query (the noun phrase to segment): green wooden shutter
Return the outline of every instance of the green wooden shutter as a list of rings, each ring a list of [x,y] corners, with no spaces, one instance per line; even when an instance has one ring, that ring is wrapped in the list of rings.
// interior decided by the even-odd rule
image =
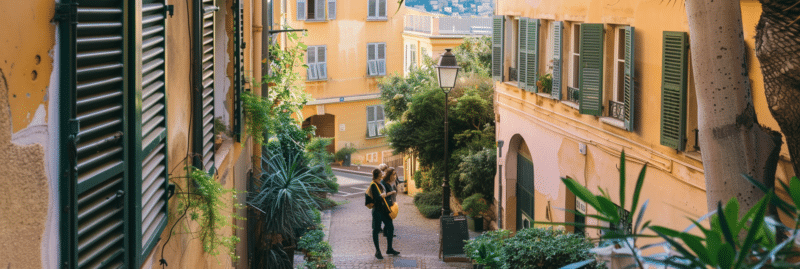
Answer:
[[[538,62],[539,48],[538,44],[540,19],[530,19],[526,21],[528,25],[526,40],[528,52],[525,59],[526,65],[526,86],[528,91],[534,92],[538,92],[538,88],[535,83],[538,79]]]
[[[214,56],[215,50],[215,8],[213,0],[196,0],[194,25],[195,29],[195,43],[194,50],[195,64],[193,96],[193,151],[196,155],[193,161],[194,166],[208,172],[213,172],[215,168],[214,159],[214,147],[215,135],[213,130],[214,120],[214,68],[215,60]]]
[[[580,98],[579,111],[582,114],[601,116],[602,110],[603,62],[604,28],[603,24],[581,24],[580,56],[579,77]]]
[[[135,41],[141,45],[141,50],[131,54],[136,58],[131,67],[141,77],[132,75],[131,87],[137,91],[133,96],[136,106],[132,107],[133,128],[137,130],[134,149],[138,152],[133,159],[131,170],[137,182],[133,188],[136,221],[142,225],[135,225],[132,250],[137,250],[134,257],[136,266],[140,266],[157,244],[161,234],[167,224],[168,178],[167,159],[167,117],[165,49],[166,42],[165,27],[165,0],[143,0],[139,17],[135,20],[141,20],[141,31]],[[140,54],[141,58],[135,56]]]
[[[634,131],[635,113],[635,56],[635,27],[628,26],[625,30],[625,53],[624,76],[624,105],[625,103],[624,118],[625,128],[629,131]]]
[[[128,199],[124,199],[129,177],[125,167],[129,162],[128,109],[133,106],[129,102],[124,66],[127,62],[125,50],[129,36],[123,26],[126,17],[124,6],[121,2],[100,2],[90,6],[77,6],[76,1],[64,0],[59,6],[56,16],[60,20],[61,64],[61,82],[59,94],[60,140],[59,144],[60,158],[59,174],[61,207],[60,219],[61,267],[70,268],[119,267],[130,263],[130,253],[127,247],[129,226]]]
[[[687,71],[687,60],[688,38],[685,32],[670,32],[664,31],[663,37],[662,80],[662,89],[661,134],[661,144],[675,149],[681,151],[683,150],[685,145],[686,113]]]
[[[504,21],[504,16],[494,16],[493,21],[492,51],[492,78],[496,81],[503,81],[503,43]]]
[[[232,9],[234,16],[234,89],[234,105],[233,128],[234,135],[237,142],[241,142],[244,130],[244,119],[242,95],[244,91],[245,78],[244,75],[244,60],[243,17],[243,4],[241,0],[235,0]]]
[[[563,37],[562,32],[563,26],[563,22],[557,21],[559,22],[554,22],[554,33],[553,40],[554,38],[553,59],[552,89],[551,92],[552,97],[560,100],[562,97],[562,53],[562,49]]]
[[[519,18],[518,29],[518,45],[519,49],[517,61],[517,74],[518,85],[520,89],[527,90],[527,66],[526,66],[528,55],[527,39],[528,25],[529,18]]]

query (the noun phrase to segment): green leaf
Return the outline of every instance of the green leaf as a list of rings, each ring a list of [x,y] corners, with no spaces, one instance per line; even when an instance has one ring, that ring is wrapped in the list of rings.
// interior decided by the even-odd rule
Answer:
[[[624,210],[625,204],[625,200],[626,192],[625,194],[626,180],[625,155],[625,154],[624,150],[622,150],[620,158],[620,162],[619,177],[620,177],[619,184],[619,200],[620,205]],[[632,207],[631,211],[633,212],[636,205],[632,205]]]
[[[600,213],[610,218],[611,218],[612,222],[616,223],[620,221],[620,215],[618,211],[617,206],[607,198],[602,196],[597,196],[597,200],[601,207],[601,209],[598,209],[599,213]]]
[[[733,264],[733,260],[735,259],[735,252],[734,247],[730,244],[726,243],[721,246],[716,258],[718,265],[719,263],[719,268],[726,269],[731,269]]]
[[[768,192],[766,196],[761,199],[753,208],[757,208],[755,215],[751,224],[743,245],[742,246],[742,250],[740,254],[737,258],[736,265],[737,269],[742,263],[747,256],[748,252],[752,247],[753,242],[756,240],[756,236],[760,229],[764,221],[764,217],[766,210],[768,201],[772,199],[772,192]],[[747,222],[746,218],[741,222]]]
[[[720,229],[723,235],[726,240],[727,244],[733,245],[737,242],[734,239],[733,234],[722,207],[721,202],[718,202],[717,209],[718,218],[717,219],[719,223]]]
[[[302,50],[307,50],[308,46],[306,44],[302,43],[298,43],[298,47]]]
[[[561,178],[562,181],[568,189],[580,199],[588,204],[597,210],[600,210],[600,205],[597,201],[596,197],[586,188],[574,180],[570,178]]]
[[[791,197],[795,204],[795,208],[800,208],[800,179],[797,178],[799,177],[792,177],[792,178],[789,183],[789,193]]]
[[[635,214],[636,207],[637,208],[640,195],[643,185],[646,172],[647,164],[646,162],[640,171],[636,184],[632,199],[631,215]]]
[[[699,237],[689,234],[685,233],[681,233],[679,236],[682,240],[697,256],[700,260],[710,265],[715,265],[714,259],[710,257],[707,249],[701,244],[701,240]]]
[[[714,258],[714,264],[718,264],[717,260],[717,255],[722,244],[721,234],[718,232],[709,230],[709,233],[707,233],[705,238],[706,242],[706,248],[710,257]]]

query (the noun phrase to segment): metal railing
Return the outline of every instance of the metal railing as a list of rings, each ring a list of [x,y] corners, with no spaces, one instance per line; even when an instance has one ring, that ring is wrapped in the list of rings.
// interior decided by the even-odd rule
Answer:
[[[620,121],[624,121],[624,115],[625,105],[624,103],[611,100],[609,100],[609,106],[610,110],[609,113],[611,117],[620,120]]]
[[[492,35],[492,17],[437,17],[426,15],[405,15],[404,22],[404,31],[416,32],[435,35]]]
[[[566,87],[568,88],[566,100],[572,102],[577,103],[575,104],[580,104],[580,90],[576,88],[570,87]]]

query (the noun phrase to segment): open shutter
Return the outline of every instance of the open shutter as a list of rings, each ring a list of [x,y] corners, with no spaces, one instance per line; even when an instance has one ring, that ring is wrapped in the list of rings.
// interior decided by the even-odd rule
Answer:
[[[492,49],[492,78],[496,81],[503,81],[503,44],[504,22],[504,16],[494,16],[493,21]]]
[[[326,4],[325,0],[318,0],[314,2],[315,6],[315,17],[312,19],[319,20],[323,20],[325,16],[325,4]]]
[[[124,57],[129,40],[126,29],[123,25],[126,10],[121,2],[100,2],[90,6],[76,6],[76,1],[62,0],[63,9],[60,18],[61,87],[59,99],[60,158],[59,173],[61,208],[67,210],[60,213],[61,266],[71,268],[99,268],[120,267],[130,263],[131,253],[125,243],[133,238],[127,238],[131,221],[127,210],[130,199],[124,199],[130,176],[126,171],[131,154],[126,142],[130,140],[127,114],[132,106],[125,97],[129,86],[123,66],[128,62]],[[68,16],[75,11],[78,16]]]
[[[296,15],[298,21],[301,21],[306,19],[306,0],[297,0],[296,3],[297,8],[296,10],[297,14]]]
[[[336,0],[327,0],[328,6],[327,14],[328,18],[328,20],[335,20],[336,18]]]
[[[562,55],[563,33],[562,35],[563,27],[563,22],[559,21],[554,23],[553,48],[553,66],[552,83],[552,87],[551,94],[553,98],[560,100],[562,97]]]
[[[237,142],[241,142],[242,135],[244,131],[244,118],[242,94],[243,94],[245,81],[244,74],[244,60],[243,17],[243,5],[242,0],[235,0],[232,9],[234,16],[234,99],[233,133]]]
[[[316,72],[316,54],[317,50],[316,47],[308,47],[307,52],[307,80],[314,80],[318,79]]]
[[[195,15],[195,30],[197,34],[195,40],[195,62],[199,64],[195,65],[195,73],[193,102],[193,152],[198,155],[193,162],[194,166],[208,172],[214,172],[215,168],[214,157],[214,147],[215,135],[213,130],[214,120],[214,94],[215,36],[215,8],[213,0],[202,0]]]
[[[375,107],[376,115],[376,133],[379,135],[383,135],[384,133],[385,122],[384,107],[381,105]]]
[[[368,0],[368,17],[376,17],[377,15],[377,4],[378,0]]]
[[[317,48],[317,63],[316,63],[318,71],[318,79],[327,79],[326,52],[326,46],[320,46],[318,47]]]
[[[529,18],[520,18],[519,21],[518,38],[518,42],[519,52],[517,64],[517,71],[518,87],[524,90],[527,90],[527,72],[526,67],[528,51],[527,43],[528,39],[527,36],[528,24]]]
[[[378,0],[378,12],[377,16],[380,18],[385,18],[386,16],[387,4],[387,0]]]
[[[377,71],[375,70],[377,70],[375,62],[376,54],[376,47],[375,49],[376,44],[368,44],[367,50],[368,62],[367,61],[368,67],[368,75],[373,76],[371,75],[376,75]]]
[[[579,80],[580,96],[579,113],[600,116],[602,112],[603,60],[604,28],[603,24],[581,24]]]
[[[681,151],[683,150],[685,145],[686,121],[686,103],[687,81],[687,57],[688,39],[685,32],[663,32],[663,39],[662,78],[662,102],[661,121],[661,144],[675,149]]]
[[[367,107],[367,117],[368,127],[367,125],[368,131],[368,135],[369,137],[373,137],[377,135],[376,129],[375,118],[375,108],[377,107],[372,106],[368,106],[370,107]]]
[[[635,75],[634,71],[635,67],[634,57],[635,47],[635,27],[628,26],[625,30],[625,48],[624,81],[624,104],[625,108],[624,113],[624,119],[625,127],[629,132],[634,130],[635,103],[634,101],[635,89]]]
[[[380,75],[385,75],[386,73],[386,44],[384,43],[381,43],[377,44],[377,57],[378,67],[377,74]]]
[[[538,92],[538,88],[535,83],[538,79],[538,62],[539,48],[538,44],[540,19],[528,19],[527,22],[528,26],[526,39],[527,47],[528,52],[524,60],[526,63],[526,78],[525,78],[527,90],[533,92]]]

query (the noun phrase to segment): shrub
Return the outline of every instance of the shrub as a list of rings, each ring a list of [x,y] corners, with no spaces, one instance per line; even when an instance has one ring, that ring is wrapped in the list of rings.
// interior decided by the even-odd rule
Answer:
[[[297,248],[303,250],[310,251],[317,244],[321,242],[324,237],[324,232],[321,230],[312,230],[307,232],[301,237],[297,244]]]
[[[422,171],[418,170],[414,172],[413,180],[414,178],[415,187],[419,189],[420,188],[421,188],[422,175]]]
[[[357,151],[354,147],[346,146],[337,151],[334,155],[334,160],[336,161],[340,161],[344,160],[345,156],[349,154],[351,154],[357,152]]]
[[[482,194],[478,193],[472,195],[465,199],[462,205],[463,210],[470,216],[475,217],[484,216],[489,210],[489,206],[485,199],[484,199]]]
[[[514,237],[504,240],[501,255],[501,261],[504,268],[533,268],[554,269],[577,262],[595,258],[593,254],[588,251],[593,248],[593,244],[585,238],[579,235],[568,233],[562,230],[534,228],[530,228],[518,231]],[[603,268],[594,261],[591,266],[583,268]]]
[[[422,215],[428,218],[437,218],[441,216],[442,200],[442,191],[428,191],[419,193],[414,197],[414,203]]]
[[[468,258],[472,259],[475,264],[484,265],[488,268],[501,268],[502,265],[501,260],[501,251],[504,241],[509,238],[511,233],[509,230],[499,230],[486,232],[473,239],[465,241],[464,251]]]
[[[457,170],[457,176],[451,182],[451,186],[456,197],[460,199],[464,199],[470,195],[478,193],[482,194],[485,198],[493,197],[494,191],[494,178],[496,174],[496,150],[489,148],[484,148],[477,151],[472,151],[462,158]],[[491,200],[487,201],[491,203]]]

